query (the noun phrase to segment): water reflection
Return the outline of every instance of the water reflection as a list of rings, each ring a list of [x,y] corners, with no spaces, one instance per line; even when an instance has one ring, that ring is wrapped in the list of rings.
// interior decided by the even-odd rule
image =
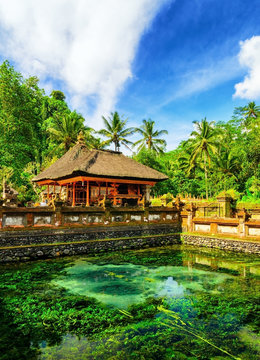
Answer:
[[[251,274],[258,276],[260,276],[260,262],[258,261],[251,262],[250,260],[242,260],[243,255],[242,254],[236,258],[232,258],[232,254],[230,254],[231,259],[227,258],[221,258],[221,253],[217,252],[215,257],[210,254],[198,254],[195,249],[195,252],[189,251],[191,252],[187,253],[185,258],[183,261],[183,265],[188,267],[189,269],[196,268],[196,265],[201,265],[211,270],[211,269],[215,271],[222,270],[222,271],[229,270],[233,271],[235,275],[236,274],[245,277],[249,276]]]

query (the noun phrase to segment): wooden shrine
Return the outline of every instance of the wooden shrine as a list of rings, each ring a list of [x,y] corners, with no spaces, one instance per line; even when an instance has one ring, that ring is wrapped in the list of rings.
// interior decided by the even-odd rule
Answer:
[[[110,199],[113,205],[123,206],[126,204],[131,205],[135,205],[145,200],[149,200],[150,188],[158,182],[167,179],[167,176],[136,161],[123,155],[122,153],[109,150],[89,150],[84,143],[78,143],[53,164],[48,168],[36,176],[33,180],[40,186],[45,186],[46,199],[50,199],[53,195],[58,197],[71,206],[83,205],[87,206],[100,204],[103,199]]]

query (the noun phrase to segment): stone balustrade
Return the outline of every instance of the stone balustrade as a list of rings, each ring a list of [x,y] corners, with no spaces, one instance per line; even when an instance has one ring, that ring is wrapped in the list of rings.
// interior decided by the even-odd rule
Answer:
[[[159,207],[144,208],[128,208],[122,207],[118,208],[114,207],[109,208],[93,207],[60,207],[52,208],[48,207],[26,208],[14,208],[0,207],[0,229],[5,230],[16,228],[25,228],[58,227],[99,225],[103,224],[107,225],[111,224],[130,223],[167,223],[171,222],[179,223],[180,221],[179,211],[175,208]]]

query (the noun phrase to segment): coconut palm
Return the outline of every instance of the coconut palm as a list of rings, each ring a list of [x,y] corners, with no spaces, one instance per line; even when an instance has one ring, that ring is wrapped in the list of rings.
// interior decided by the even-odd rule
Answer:
[[[248,105],[243,108],[244,117],[247,119],[248,118],[257,118],[257,116],[260,116],[260,107],[258,106],[256,106],[255,102],[249,102]]]
[[[218,136],[219,132],[214,126],[214,122],[208,122],[205,118],[200,121],[202,122],[194,121],[195,127],[196,130],[191,133],[191,150],[190,167],[192,168],[197,160],[201,161],[202,159],[203,163],[205,178],[206,197],[208,200],[208,164],[210,167],[211,156],[217,152],[219,145],[218,140]]]
[[[138,146],[137,151],[139,151],[143,149],[144,148],[148,148],[148,150],[153,150],[158,153],[162,152],[166,145],[166,141],[163,139],[157,138],[160,136],[164,134],[168,134],[168,130],[155,130],[154,127],[155,123],[153,120],[149,119],[148,120],[144,119],[142,124],[140,128],[137,128],[134,130],[142,135],[142,139],[139,140],[134,143],[134,146]]]
[[[236,174],[240,171],[241,167],[239,160],[240,159],[226,148],[222,147],[218,152],[216,157],[215,160],[216,165],[219,171],[228,177],[233,177],[237,180]]]
[[[126,138],[134,133],[135,129],[133,128],[126,128],[127,119],[121,119],[117,111],[113,113],[111,113],[111,117],[110,118],[109,116],[107,120],[103,115],[102,117],[104,122],[105,128],[101,129],[98,133],[108,138],[108,139],[103,142],[102,145],[106,146],[107,145],[111,145],[109,144],[114,143],[115,149],[115,151],[119,151],[120,146],[120,142],[121,143],[127,147],[132,144],[132,142],[126,139]]]
[[[192,174],[194,177],[195,173],[195,169],[199,167],[200,164],[197,164],[196,160],[191,163],[191,156],[192,156],[191,152],[191,148],[187,148],[189,149],[185,149],[185,151],[181,153],[177,160],[178,167],[183,171],[189,176]],[[189,143],[187,140],[186,144],[188,145]]]
[[[255,125],[258,126],[260,125],[259,120],[260,122],[260,107],[258,106],[256,106],[255,102],[249,102],[248,105],[242,108],[242,112],[244,120],[243,119],[244,126],[248,129]]]
[[[81,115],[77,114],[75,111],[70,113],[66,113],[60,118],[58,117],[54,118],[53,126],[47,129],[50,135],[50,138],[56,143],[57,143],[59,148],[65,150],[65,152],[77,142],[77,138],[81,130],[84,132],[88,129],[84,125],[84,120]]]
[[[102,150],[103,149],[107,146],[106,145],[100,138],[97,138],[92,135],[88,136],[87,135],[85,142],[86,140],[86,143],[90,149]]]

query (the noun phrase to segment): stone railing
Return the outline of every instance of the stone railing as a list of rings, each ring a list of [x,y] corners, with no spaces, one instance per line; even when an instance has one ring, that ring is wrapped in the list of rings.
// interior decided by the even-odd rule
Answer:
[[[5,230],[16,228],[30,228],[53,227],[60,227],[100,225],[135,223],[180,223],[179,209],[175,208],[160,207],[138,208],[119,208],[113,207],[104,209],[100,207],[60,207],[52,208],[48,207],[26,208],[14,208],[0,207],[0,229]]]
[[[183,231],[199,233],[206,233],[212,235],[230,235],[238,237],[260,237],[260,220],[250,219],[247,212],[243,210],[237,213],[237,218],[216,218],[196,217],[195,214],[196,214],[195,209],[191,208],[181,211],[182,223],[182,227]]]
[[[148,207],[144,208],[138,207],[133,208],[127,207],[112,207],[108,208],[96,207],[56,207],[55,209],[50,207],[24,208],[16,208],[0,207],[0,231],[15,229],[45,228],[74,227],[84,227],[102,225],[110,226],[117,225],[159,223],[171,223],[181,231],[193,233],[205,233],[213,235],[230,235],[238,237],[260,237],[260,221],[251,217],[249,213],[243,209],[237,212],[236,217],[208,217],[198,216],[196,205],[190,204],[184,206],[168,207]]]

